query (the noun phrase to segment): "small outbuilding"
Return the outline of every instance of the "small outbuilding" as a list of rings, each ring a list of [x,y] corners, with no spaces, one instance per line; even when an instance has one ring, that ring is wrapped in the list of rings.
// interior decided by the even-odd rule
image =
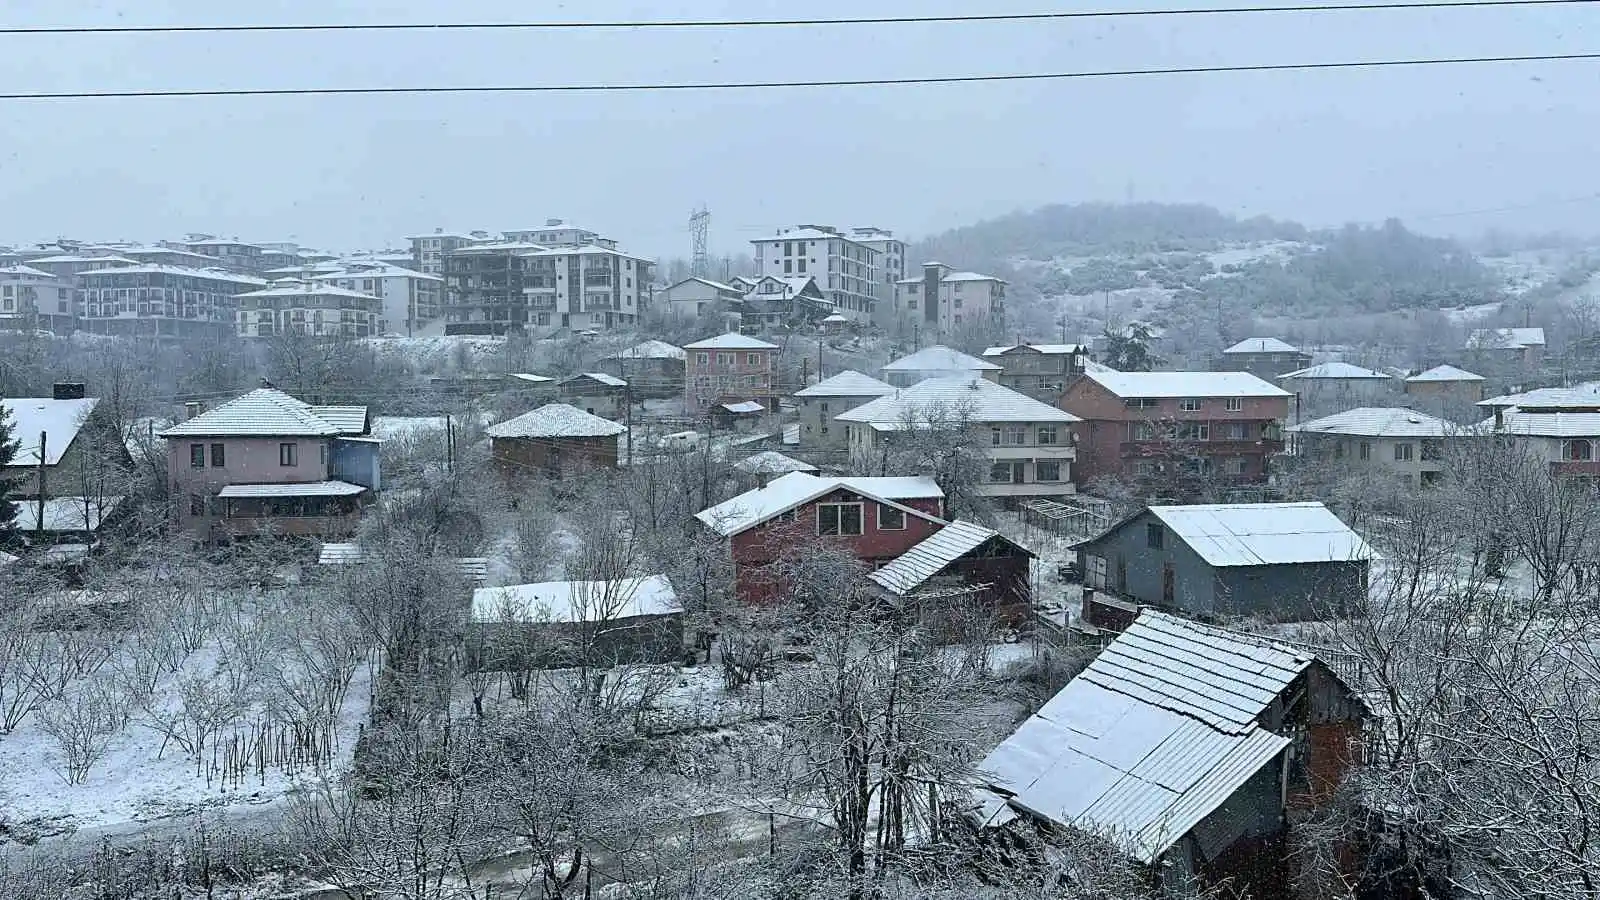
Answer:
[[[621,378],[602,372],[587,372],[570,376],[557,382],[556,389],[561,402],[574,406],[590,414],[609,419],[621,419],[626,413],[628,382]]]
[[[538,475],[553,476],[618,466],[618,436],[626,432],[625,426],[564,403],[552,403],[488,428],[494,463],[509,479]]]
[[[914,602],[919,595],[934,598],[930,605],[937,609],[951,609],[957,596],[969,597],[970,603],[960,604],[991,612],[1007,625],[1023,621],[1031,606],[1030,563],[1035,554],[991,529],[969,521],[956,519],[887,564],[865,576],[892,599]]]
[[[499,670],[517,668],[561,668],[583,661],[591,666],[604,667],[626,664],[672,662],[683,658],[683,608],[669,579],[664,574],[602,581],[560,581],[475,589],[469,616],[469,648],[479,669]]]

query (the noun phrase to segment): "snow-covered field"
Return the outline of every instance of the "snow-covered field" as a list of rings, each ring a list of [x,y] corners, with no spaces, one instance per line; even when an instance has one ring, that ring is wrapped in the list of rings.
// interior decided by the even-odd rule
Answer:
[[[1297,254],[1313,249],[1311,245],[1295,241],[1267,241],[1235,245],[1205,254],[1206,258],[1220,271],[1224,266],[1247,264],[1269,259],[1282,262]]]

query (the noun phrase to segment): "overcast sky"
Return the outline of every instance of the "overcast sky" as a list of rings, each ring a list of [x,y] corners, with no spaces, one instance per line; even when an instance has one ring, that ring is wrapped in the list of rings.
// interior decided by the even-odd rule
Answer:
[[[432,228],[505,230],[559,216],[612,236],[646,256],[688,255],[687,214],[702,201],[713,211],[712,252],[742,252],[758,234],[793,223],[874,224],[914,237],[1028,206],[1086,200],[1204,201],[1234,212],[1282,216],[1320,225],[1397,215],[1428,231],[1563,227],[1595,232],[1600,201],[1569,202],[1600,191],[1594,158],[1600,100],[1600,62],[1574,62],[1329,72],[1174,76],[996,84],[616,94],[57,100],[0,102],[0,243],[54,239],[158,239],[192,231],[344,249],[393,245]],[[801,80],[1600,51],[1600,5],[1527,9],[1292,13],[1057,22],[700,30],[299,33],[212,35],[0,36],[0,78],[8,91]],[[457,21],[843,16],[1160,7],[1165,2],[1005,0],[696,0],[541,2],[502,0],[256,0],[250,4],[195,0],[0,0],[5,25]],[[1513,206],[1528,208],[1472,217],[1455,213]]]

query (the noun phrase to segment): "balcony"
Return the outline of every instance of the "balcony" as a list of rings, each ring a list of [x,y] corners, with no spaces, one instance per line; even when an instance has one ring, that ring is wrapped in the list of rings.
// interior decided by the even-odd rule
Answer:
[[[1035,444],[1007,444],[984,446],[984,455],[992,459],[1026,459],[1035,458],[1065,460],[1071,460],[1076,458],[1075,448],[1071,443]]]
[[[1121,458],[1157,457],[1192,453],[1203,456],[1225,456],[1268,455],[1282,452],[1284,448],[1283,440],[1208,440],[1186,441],[1168,440],[1124,441],[1119,446]]]

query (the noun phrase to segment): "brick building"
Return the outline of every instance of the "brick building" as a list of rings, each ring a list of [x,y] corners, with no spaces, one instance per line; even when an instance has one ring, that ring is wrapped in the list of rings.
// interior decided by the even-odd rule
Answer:
[[[687,353],[685,408],[689,415],[698,416],[723,403],[753,401],[760,403],[769,411],[777,408],[775,371],[779,346],[751,337],[731,332],[716,337],[689,344],[683,348]]]

